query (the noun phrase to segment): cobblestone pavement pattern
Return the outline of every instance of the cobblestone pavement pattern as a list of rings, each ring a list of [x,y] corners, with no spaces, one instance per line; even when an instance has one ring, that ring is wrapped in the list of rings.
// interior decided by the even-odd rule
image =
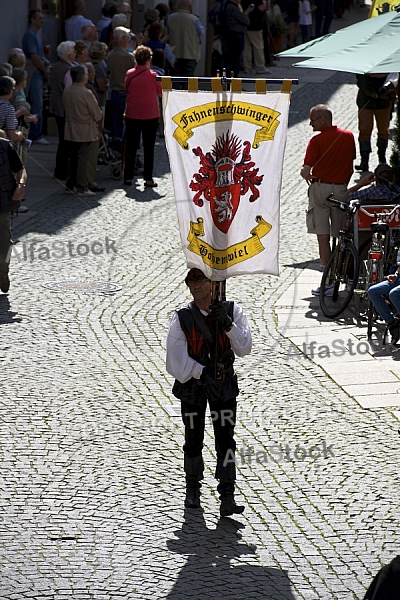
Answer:
[[[316,241],[305,233],[306,190],[298,175],[310,130],[307,114],[312,103],[330,101],[337,124],[356,130],[355,89],[352,75],[334,74],[322,85],[306,85],[293,94],[283,179],[280,277],[264,276],[242,277],[228,281],[228,296],[239,301],[249,314],[254,340],[253,355],[237,362],[241,391],[237,431],[238,459],[238,498],[247,508],[237,520],[219,518],[213,470],[215,462],[211,424],[207,428],[205,458],[207,467],[202,498],[205,513],[183,510],[182,429],[179,417],[170,416],[167,409],[176,403],[171,394],[172,381],[165,371],[165,341],[170,315],[188,299],[183,282],[185,266],[180,246],[168,159],[163,145],[157,147],[156,174],[159,185],[156,191],[133,186],[127,194],[102,172],[109,192],[95,201],[53,193],[38,203],[30,218],[15,225],[16,246],[12,259],[12,285],[9,295],[0,295],[1,357],[3,372],[0,424],[1,443],[0,600],[68,600],[220,600],[227,597],[233,600],[347,600],[361,598],[378,568],[398,553],[399,449],[398,424],[390,408],[364,410],[315,364],[296,350],[277,330],[274,303],[294,282],[305,262],[316,258]],[[43,287],[44,281],[114,282],[123,288],[113,295],[55,292]]]

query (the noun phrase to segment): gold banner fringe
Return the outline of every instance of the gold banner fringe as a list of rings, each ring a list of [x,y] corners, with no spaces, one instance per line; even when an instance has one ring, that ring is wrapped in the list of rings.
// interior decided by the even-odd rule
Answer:
[[[198,82],[198,78],[188,78],[188,91],[191,92],[197,92],[199,91]]]
[[[281,92],[284,93],[288,93],[290,94],[292,90],[292,80],[286,79],[284,79],[284,80],[281,87]]]
[[[162,89],[165,91],[172,91],[172,82],[171,77],[167,76],[162,76],[161,81],[162,85]]]

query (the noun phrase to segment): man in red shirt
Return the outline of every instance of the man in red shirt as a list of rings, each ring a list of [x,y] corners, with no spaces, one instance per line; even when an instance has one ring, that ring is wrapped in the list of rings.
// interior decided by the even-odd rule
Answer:
[[[308,232],[317,235],[321,265],[325,267],[331,255],[330,236],[336,237],[338,236],[343,214],[325,199],[332,193],[336,199],[345,200],[347,196],[347,187],[353,172],[353,162],[356,157],[356,148],[353,134],[349,130],[344,130],[332,125],[332,113],[326,105],[320,104],[310,108],[310,124],[315,132],[321,132],[309,141],[300,175],[309,183],[309,205],[307,213],[307,224]],[[319,289],[313,290],[313,294],[319,295]]]

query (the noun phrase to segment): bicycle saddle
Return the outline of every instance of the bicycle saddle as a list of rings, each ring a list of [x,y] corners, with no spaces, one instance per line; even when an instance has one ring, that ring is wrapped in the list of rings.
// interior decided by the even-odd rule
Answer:
[[[372,233],[387,233],[388,229],[389,231],[389,226],[387,223],[377,222],[373,222],[370,226]]]

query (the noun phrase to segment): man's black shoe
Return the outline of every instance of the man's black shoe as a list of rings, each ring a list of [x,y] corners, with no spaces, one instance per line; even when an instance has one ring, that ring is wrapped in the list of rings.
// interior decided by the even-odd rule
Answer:
[[[400,330],[399,326],[398,326],[390,330],[391,336],[391,343],[394,345],[396,345],[399,340],[400,336]]]
[[[221,499],[220,512],[221,517],[226,517],[235,514],[240,514],[244,512],[245,506],[237,505],[235,501],[233,496],[228,496]]]
[[[393,321],[393,322],[388,325],[388,329],[391,333],[392,330],[400,327],[400,317],[395,317]]]
[[[186,492],[185,503],[185,507],[188,508],[195,509],[200,508],[200,490],[197,488],[187,488]]]
[[[399,341],[400,335],[400,319],[399,317],[395,317],[394,321],[389,325],[388,326],[388,331],[390,332],[391,336],[391,342],[394,346]]]
[[[3,293],[8,293],[10,287],[10,283],[9,276],[7,275],[0,277],[0,288]]]

